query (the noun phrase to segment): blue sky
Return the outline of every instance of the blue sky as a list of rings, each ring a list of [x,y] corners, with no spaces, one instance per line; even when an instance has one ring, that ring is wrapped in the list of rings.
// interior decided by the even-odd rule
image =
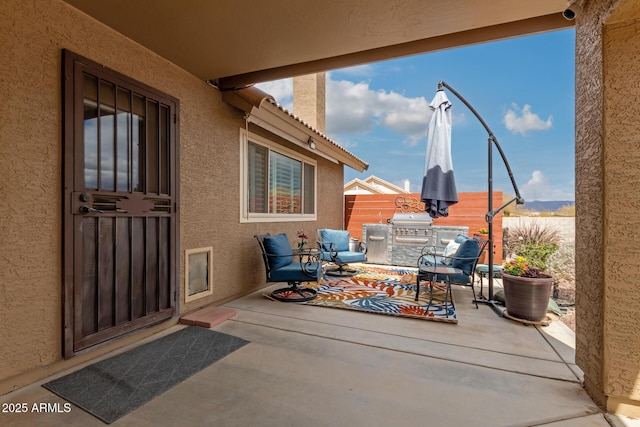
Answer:
[[[574,64],[575,30],[565,30],[460,48],[332,71],[327,74],[326,134],[371,166],[362,173],[345,167],[345,182],[374,175],[402,187],[405,179],[410,180],[412,192],[419,192],[424,169],[428,123],[430,114],[428,105],[436,93],[438,81],[445,81],[469,102],[489,125],[506,155],[519,188],[525,200],[574,200],[574,175],[575,69]],[[445,90],[453,106],[452,156],[458,192],[487,191],[487,134],[481,124],[454,94]],[[275,97],[278,103],[293,112],[292,79],[256,85]],[[494,190],[513,195],[513,189],[498,153],[494,148]]]

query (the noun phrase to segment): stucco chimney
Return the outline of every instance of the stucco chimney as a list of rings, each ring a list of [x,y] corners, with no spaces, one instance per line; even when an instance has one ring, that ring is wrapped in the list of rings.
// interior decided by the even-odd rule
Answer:
[[[325,77],[325,73],[314,74],[294,77],[293,82],[293,111],[295,115],[322,133],[326,133],[325,118]]]
[[[408,192],[410,192],[410,181],[407,179],[405,179],[404,182],[404,190]]]

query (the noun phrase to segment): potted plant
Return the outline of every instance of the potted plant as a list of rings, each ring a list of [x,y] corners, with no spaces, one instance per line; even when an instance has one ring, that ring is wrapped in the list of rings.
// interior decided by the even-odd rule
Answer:
[[[536,322],[542,321],[546,316],[549,300],[551,294],[552,286],[555,280],[552,276],[544,273],[542,269],[532,266],[526,258],[522,256],[516,256],[515,258],[505,263],[501,272],[503,284],[506,310],[509,317]]]

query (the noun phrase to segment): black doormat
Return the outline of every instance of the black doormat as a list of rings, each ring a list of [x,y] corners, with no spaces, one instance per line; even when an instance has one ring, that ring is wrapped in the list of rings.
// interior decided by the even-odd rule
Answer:
[[[111,423],[149,401],[213,363],[247,344],[247,340],[196,326],[191,326],[106,360],[94,364],[43,385],[47,389],[81,408],[107,423]]]

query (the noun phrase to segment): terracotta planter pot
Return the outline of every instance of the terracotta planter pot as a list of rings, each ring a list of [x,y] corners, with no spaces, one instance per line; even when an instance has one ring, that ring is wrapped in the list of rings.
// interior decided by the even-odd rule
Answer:
[[[503,285],[507,312],[510,316],[521,319],[533,321],[541,321],[546,317],[546,313],[553,284],[555,280],[554,278],[533,278],[514,276],[502,272]]]

